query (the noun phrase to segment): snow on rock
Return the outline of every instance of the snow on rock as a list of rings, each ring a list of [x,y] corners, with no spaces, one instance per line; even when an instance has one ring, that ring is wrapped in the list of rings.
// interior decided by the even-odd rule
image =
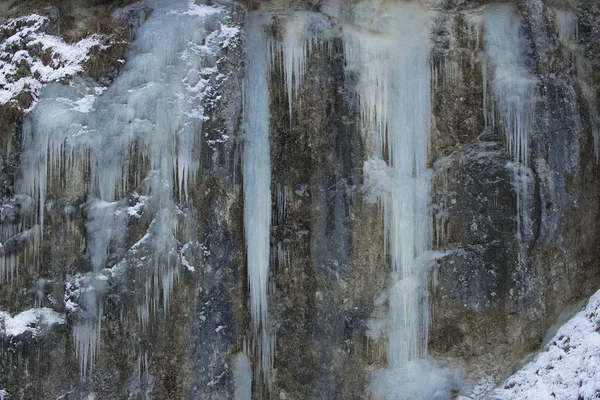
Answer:
[[[48,327],[56,324],[61,325],[66,323],[64,315],[57,312],[49,308],[34,308],[22,312],[12,317],[6,312],[0,310],[0,337],[16,337],[30,331],[34,337],[40,333],[44,327]]]
[[[5,24],[0,26],[0,81],[0,105],[13,101],[21,92],[29,90],[33,98],[33,102],[29,109],[34,105],[41,87],[45,84],[74,76],[82,71],[84,62],[89,58],[90,49],[95,46],[103,47],[101,35],[94,35],[71,44],[66,43],[62,38],[44,33],[43,27],[48,18],[35,14],[11,19]]]
[[[227,25],[222,23],[220,31],[219,36],[222,41],[220,48],[228,48],[232,49],[237,47],[239,41],[240,31],[239,27]]]
[[[496,400],[538,400],[555,399],[568,400],[591,399],[600,397],[600,290],[591,297],[586,307],[560,328],[553,338],[537,357],[523,368],[507,379],[502,389],[496,389],[489,398]]]

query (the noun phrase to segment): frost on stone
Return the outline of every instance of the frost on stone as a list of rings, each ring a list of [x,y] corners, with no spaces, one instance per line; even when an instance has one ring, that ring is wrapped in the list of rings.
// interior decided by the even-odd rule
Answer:
[[[47,329],[54,325],[61,325],[66,323],[65,316],[49,308],[33,308],[12,316],[8,313],[4,311],[0,311],[0,337],[8,338],[12,338],[20,336],[26,333],[30,333],[34,337],[41,334]]]
[[[83,63],[89,58],[90,50],[95,46],[102,46],[102,35],[93,35],[72,44],[65,43],[62,38],[44,33],[43,27],[48,18],[35,14],[23,17],[11,19],[5,24],[0,26],[0,38],[4,38],[0,44],[0,105],[10,102],[17,102],[16,97],[23,92],[30,92],[32,103],[25,106],[30,110],[35,104],[42,86],[50,82],[71,78],[83,70]]]
[[[591,297],[586,307],[560,328],[552,339],[532,361],[505,381],[503,387],[492,392],[490,398],[498,400],[533,400],[552,399],[573,400],[598,398],[600,394],[600,291]]]

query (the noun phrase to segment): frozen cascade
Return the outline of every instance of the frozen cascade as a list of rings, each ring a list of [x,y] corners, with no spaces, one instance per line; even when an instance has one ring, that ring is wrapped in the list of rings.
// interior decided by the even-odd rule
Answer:
[[[70,308],[74,319],[73,334],[83,376],[91,368],[100,345],[102,310],[107,277],[103,272],[107,267],[109,247],[123,248],[127,221],[126,202],[123,196],[132,190],[144,191],[148,196],[150,209],[154,213],[153,220],[143,241],[148,242],[150,256],[147,265],[136,269],[135,275],[144,283],[145,289],[137,308],[140,323],[145,328],[151,315],[161,307],[166,311],[173,287],[179,272],[177,230],[179,210],[176,203],[188,199],[187,183],[195,179],[199,166],[199,135],[204,117],[202,102],[209,76],[215,71],[216,55],[224,35],[222,23],[228,18],[223,8],[200,5],[187,1],[156,0],[150,3],[154,10],[150,18],[139,29],[133,53],[117,80],[108,89],[95,87],[93,83],[80,81],[68,86],[55,84],[44,89],[39,103],[26,121],[24,129],[23,176],[17,190],[35,200],[39,210],[33,223],[43,224],[48,187],[59,184],[76,187],[87,185],[88,201],[86,205],[88,248],[92,270],[86,274],[78,274],[70,280],[71,293],[79,301]],[[89,182],[83,175],[89,164]],[[173,197],[174,188],[178,189],[179,199]],[[130,180],[130,170],[138,173]]]
[[[517,197],[517,238],[528,234],[532,228],[528,212],[527,198],[530,184],[529,155],[529,136],[535,116],[537,89],[537,79],[528,69],[523,52],[526,46],[522,31],[521,20],[510,5],[504,4],[489,6],[484,24],[484,45],[486,56],[483,63],[484,95],[484,114],[486,126],[491,127],[497,126],[504,134],[508,148],[512,158],[513,183]]]
[[[387,334],[387,369],[374,371],[371,378],[371,387],[375,398],[398,399],[421,399],[442,398],[441,392],[447,378],[426,358],[429,320],[428,270],[436,255],[431,251],[432,237],[430,202],[431,172],[427,167],[427,159],[430,130],[430,99],[431,83],[430,54],[432,45],[430,39],[431,15],[415,3],[392,4],[364,2],[358,4],[354,12],[355,20],[344,28],[344,42],[347,71],[358,74],[357,93],[360,99],[363,133],[370,134],[374,147],[372,158],[364,165],[365,184],[378,199],[382,207],[386,238],[392,266],[391,285],[387,297],[389,316],[384,322],[374,321],[370,329],[373,338],[379,341],[382,332]]]
[[[268,80],[271,66],[272,42],[265,32],[266,25],[269,20],[265,15],[250,13],[246,22],[246,75],[244,83],[244,125],[245,137],[243,159],[244,215],[245,238],[247,253],[247,265],[250,299],[250,309],[255,353],[255,380],[260,379],[267,388],[272,384],[272,373],[275,337],[269,328],[268,313],[268,304],[270,261],[271,187],[270,145],[269,132],[269,91]]]

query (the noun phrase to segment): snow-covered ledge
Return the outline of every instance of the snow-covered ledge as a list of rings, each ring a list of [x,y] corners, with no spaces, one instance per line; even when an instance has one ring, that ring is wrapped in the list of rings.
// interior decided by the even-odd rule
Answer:
[[[495,400],[541,400],[550,399],[573,400],[599,398],[600,394],[600,290],[590,298],[586,307],[560,328],[552,339],[533,360],[506,380],[502,388],[494,390],[487,398]]]
[[[49,308],[34,308],[22,312],[12,317],[6,311],[0,311],[0,337],[13,338],[29,332],[35,337],[46,329],[54,325],[61,325],[66,323],[65,316]]]
[[[47,17],[35,14],[22,17],[11,19],[5,24],[0,26],[0,105],[14,101],[21,92],[26,91],[30,92],[32,102],[28,107],[29,111],[35,105],[40,88],[47,83],[73,77],[83,70],[83,64],[89,57],[90,50],[95,46],[102,49],[102,35],[93,35],[71,44],[65,42],[62,38],[45,33],[43,29]]]

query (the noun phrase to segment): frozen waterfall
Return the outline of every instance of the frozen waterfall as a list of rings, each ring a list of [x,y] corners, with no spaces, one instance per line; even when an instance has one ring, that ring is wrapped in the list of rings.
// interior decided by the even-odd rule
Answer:
[[[443,4],[436,0],[336,0],[308,1],[149,0],[128,17],[143,19],[132,38],[110,86],[103,86],[82,74],[41,88],[39,100],[24,113],[22,140],[6,148],[20,156],[0,160],[9,167],[0,206],[0,284],[6,284],[0,328],[23,313],[22,307],[51,308],[61,322],[46,327],[41,317],[26,327],[32,334],[0,337],[17,362],[0,363],[12,378],[10,390],[33,380],[16,376],[31,366],[34,352],[49,361],[31,375],[53,390],[56,360],[63,355],[66,370],[80,370],[58,389],[93,398],[115,388],[115,396],[171,398],[367,398],[397,400],[448,400],[466,393],[479,374],[500,373],[536,341],[532,326],[539,330],[563,300],[548,295],[572,284],[579,270],[569,267],[571,255],[588,249],[594,229],[577,231],[592,217],[578,202],[597,205],[598,194],[579,187],[595,180],[581,179],[593,145],[580,136],[588,127],[574,110],[588,112],[596,122],[596,91],[582,51],[589,34],[588,14],[556,9],[546,22],[508,4]],[[517,342],[515,353],[503,358],[500,351]],[[552,54],[552,63],[541,65],[542,50]],[[501,333],[486,328],[496,322],[505,324]],[[538,239],[552,225],[552,238]],[[56,337],[62,339],[60,350],[51,348]],[[578,105],[580,93],[591,104]],[[600,143],[592,125],[596,153]]]
[[[431,111],[430,103],[431,83],[430,54],[432,45],[430,39],[432,15],[417,3],[381,4],[379,8],[370,3],[358,3],[354,12],[355,20],[344,27],[344,48],[348,72],[359,75],[356,90],[359,98],[363,133],[367,141],[372,140],[374,149],[370,159],[364,165],[365,185],[373,192],[382,208],[386,245],[391,262],[391,279],[387,295],[388,317],[371,321],[370,332],[374,340],[387,347],[387,368],[374,371],[371,378],[371,388],[375,398],[404,399],[431,399],[446,385],[445,378],[427,358],[429,315],[429,294],[428,290],[429,268],[436,255],[431,249],[432,235],[430,204],[431,171],[427,167]]]
[[[116,81],[108,88],[97,87],[91,82],[78,81],[70,86],[56,84],[45,88],[39,103],[26,121],[24,129],[23,174],[18,189],[23,195],[33,198],[38,210],[31,224],[43,225],[49,187],[60,186],[68,191],[83,187],[88,194],[84,211],[87,215],[87,252],[90,258],[91,272],[74,275],[68,282],[66,298],[74,321],[73,334],[83,376],[93,366],[95,353],[99,350],[104,297],[109,278],[123,265],[118,260],[143,248],[148,256],[142,257],[135,270],[135,279],[143,282],[143,289],[136,296],[138,321],[145,329],[156,310],[167,310],[173,286],[179,276],[180,264],[178,256],[178,215],[183,213],[177,204],[188,200],[188,182],[194,183],[199,167],[199,136],[204,118],[203,99],[208,77],[215,72],[215,56],[222,40],[221,22],[227,19],[223,9],[182,1],[158,0],[151,3],[154,10],[150,18],[140,28],[128,62]],[[146,199],[148,204],[140,204],[152,213],[152,221],[145,236],[129,250],[124,249],[124,237],[129,215],[126,195],[133,191],[138,199]]]

